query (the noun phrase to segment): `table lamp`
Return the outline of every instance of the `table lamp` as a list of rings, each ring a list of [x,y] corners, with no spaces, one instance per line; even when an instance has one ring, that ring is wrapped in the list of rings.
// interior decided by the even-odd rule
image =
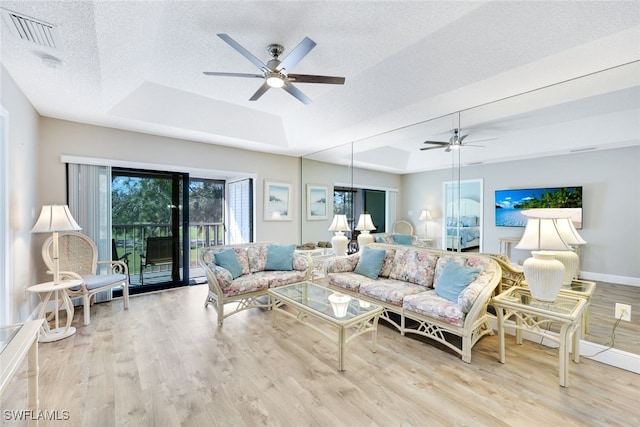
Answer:
[[[367,213],[360,214],[358,222],[355,229],[362,232],[357,236],[359,250],[360,249],[368,244],[375,242],[374,241],[374,237],[369,232],[376,229],[376,228],[372,221],[371,215]]]
[[[343,256],[347,254],[348,238],[344,235],[344,231],[351,231],[348,225],[346,215],[342,214],[336,214],[328,230],[331,231],[335,231],[335,235],[331,240],[332,246],[337,257],[338,256]]]
[[[524,275],[533,297],[539,300],[551,302],[555,300],[562,285],[566,270],[564,265],[556,259],[556,250],[563,251],[570,249],[568,245],[563,241],[557,229],[554,219],[531,217],[535,213],[522,211],[523,215],[528,216],[527,222],[524,233],[520,241],[515,248],[531,250],[532,257],[525,260],[523,264]]]
[[[578,252],[573,250],[573,246],[579,247],[587,242],[581,238],[574,226],[570,213],[567,209],[555,208],[539,208],[521,211],[524,216],[533,216],[539,218],[544,218],[553,219],[558,233],[564,242],[569,246],[567,250],[557,250],[555,258],[562,262],[566,269],[563,281],[563,285],[569,285],[574,278],[578,276],[580,261]]]

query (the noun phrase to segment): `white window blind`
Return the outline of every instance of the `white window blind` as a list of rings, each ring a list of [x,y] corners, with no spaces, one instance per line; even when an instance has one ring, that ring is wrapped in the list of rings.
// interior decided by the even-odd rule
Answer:
[[[82,228],[81,232],[91,238],[95,243],[98,249],[98,261],[104,261],[111,260],[111,168],[107,166],[85,165],[68,163],[68,202],[69,208],[76,221]],[[96,294],[96,302],[111,300],[111,290]]]
[[[252,242],[252,218],[253,212],[252,179],[245,179],[228,183],[228,195],[227,199],[229,212],[227,228],[228,243],[232,244]]]

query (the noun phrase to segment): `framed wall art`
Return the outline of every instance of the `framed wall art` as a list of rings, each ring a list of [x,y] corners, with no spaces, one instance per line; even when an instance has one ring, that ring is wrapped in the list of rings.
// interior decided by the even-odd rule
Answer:
[[[291,184],[287,183],[265,180],[264,197],[264,221],[287,221],[292,220]]]
[[[328,189],[324,186],[312,185],[308,184],[307,187],[307,220],[324,220],[328,219]]]

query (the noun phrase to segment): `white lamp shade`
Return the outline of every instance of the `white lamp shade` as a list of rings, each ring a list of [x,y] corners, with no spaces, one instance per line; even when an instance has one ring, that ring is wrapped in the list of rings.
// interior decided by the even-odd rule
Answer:
[[[537,218],[529,217],[525,229],[524,233],[520,241],[514,248],[529,250],[570,250],[571,248],[564,242],[559,233],[554,219],[546,218]]]
[[[419,220],[432,220],[432,216],[431,215],[430,210],[422,210],[419,217]]]
[[[334,216],[333,220],[328,230],[331,231],[343,232],[344,231],[350,231],[346,215],[342,214],[338,214]]]
[[[361,213],[357,224],[355,228],[356,230],[369,232],[367,231],[375,230],[376,228],[372,221],[371,215],[367,213],[363,213],[362,215]]]
[[[39,218],[31,231],[33,233],[44,233],[60,231],[77,231],[81,229],[71,214],[67,205],[43,205]]]
[[[587,243],[578,233],[573,224],[572,218],[559,218],[555,220],[557,229],[561,237],[564,242],[570,245],[582,245]]]

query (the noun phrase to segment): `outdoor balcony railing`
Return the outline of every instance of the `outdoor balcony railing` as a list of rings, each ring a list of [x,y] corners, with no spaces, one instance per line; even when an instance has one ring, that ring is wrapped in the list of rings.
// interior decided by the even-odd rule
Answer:
[[[113,224],[112,233],[116,253],[112,254],[113,259],[123,259],[126,255],[132,285],[136,285],[144,259],[140,257],[146,253],[146,238],[151,237],[166,237],[171,235],[171,226],[167,224]],[[224,244],[224,225],[220,223],[200,223],[188,225],[188,232],[190,244],[189,259],[189,266],[191,270],[199,268],[197,260],[198,251],[203,247]],[[180,266],[183,266],[180,258]]]

